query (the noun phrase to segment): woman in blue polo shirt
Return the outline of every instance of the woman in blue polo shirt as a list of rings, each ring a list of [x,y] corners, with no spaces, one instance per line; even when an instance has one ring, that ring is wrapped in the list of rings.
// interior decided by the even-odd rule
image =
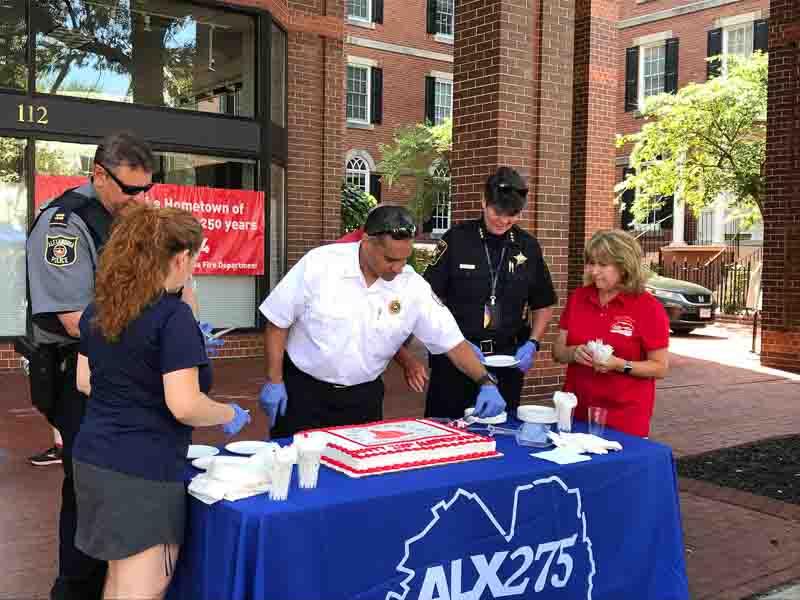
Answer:
[[[202,227],[190,213],[178,209],[137,206],[118,220],[102,253],[96,279],[96,300],[84,312],[80,321],[81,341],[78,362],[78,389],[89,395],[86,414],[73,448],[78,521],[75,545],[89,556],[110,562],[104,590],[105,598],[161,598],[166,590],[184,533],[185,507],[184,465],[193,426],[223,425],[226,434],[233,435],[249,422],[249,414],[237,405],[217,403],[206,396],[211,386],[211,370],[202,335],[189,305],[182,300],[179,292],[192,273],[203,238]]]

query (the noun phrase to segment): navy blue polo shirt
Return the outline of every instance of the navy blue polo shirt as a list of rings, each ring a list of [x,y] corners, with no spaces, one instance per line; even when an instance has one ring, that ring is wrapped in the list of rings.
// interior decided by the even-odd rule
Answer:
[[[89,304],[80,321],[80,352],[88,357],[91,374],[91,395],[87,402],[87,410],[74,446],[73,457],[79,461],[150,480],[165,481],[182,481],[187,449],[191,439],[192,428],[179,422],[167,407],[162,378],[164,374],[198,366],[200,389],[206,394],[210,389],[212,376],[203,338],[190,307],[177,296],[164,295],[127,326],[116,343],[109,343],[91,322],[95,314],[95,304]]]

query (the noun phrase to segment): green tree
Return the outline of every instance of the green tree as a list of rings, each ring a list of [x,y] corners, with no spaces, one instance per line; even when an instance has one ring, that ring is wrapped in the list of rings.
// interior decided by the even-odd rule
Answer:
[[[396,132],[391,145],[379,144],[382,159],[377,167],[382,176],[382,180],[390,187],[396,185],[403,179],[413,180],[413,190],[408,207],[420,222],[430,219],[438,194],[449,191],[449,157],[452,145],[452,122],[448,119],[438,125],[424,124],[417,124],[401,128]]]
[[[342,220],[342,226],[345,233],[353,231],[364,225],[369,212],[377,203],[374,197],[355,186],[343,183],[341,191],[342,199],[342,206],[341,210]]]
[[[629,165],[636,171],[615,187],[620,194],[629,189],[636,190],[636,199],[632,207],[634,218],[641,223],[654,210],[662,206],[664,197],[678,194],[695,213],[714,202],[721,194],[728,193],[730,208],[748,224],[760,219],[764,189],[764,168],[766,157],[767,57],[759,52],[746,59],[726,58],[726,74],[703,83],[692,83],[682,88],[675,94],[662,94],[647,99],[642,113],[647,122],[638,133],[617,137],[618,148],[633,142]]]

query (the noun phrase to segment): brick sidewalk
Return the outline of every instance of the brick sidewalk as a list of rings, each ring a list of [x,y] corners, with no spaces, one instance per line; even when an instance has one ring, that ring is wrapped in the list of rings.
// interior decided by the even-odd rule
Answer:
[[[681,499],[690,586],[693,600],[738,600],[800,578],[800,508],[783,503],[703,483],[681,480]],[[800,382],[782,379],[774,373],[764,373],[672,354],[670,376],[659,384],[653,438],[673,446],[676,455],[687,455],[798,431],[800,404]],[[49,445],[49,432],[43,420],[30,407],[21,375],[4,375],[0,377],[0,492],[6,510],[0,512],[0,598],[46,598],[56,567],[55,534],[61,477],[59,467],[29,467],[25,458]],[[243,437],[253,439],[255,432],[265,432],[266,426],[255,399],[262,382],[263,368],[259,360],[216,361],[214,396],[250,408],[256,420]],[[423,395],[407,392],[399,372],[392,367],[387,375],[386,417],[421,415]],[[715,351],[703,350],[704,337],[695,335],[677,341],[676,350],[686,354],[685,346],[698,345],[697,355],[713,356]],[[223,436],[209,430],[195,434],[196,441],[220,443]],[[718,331],[708,342],[731,345],[736,339],[722,340]]]

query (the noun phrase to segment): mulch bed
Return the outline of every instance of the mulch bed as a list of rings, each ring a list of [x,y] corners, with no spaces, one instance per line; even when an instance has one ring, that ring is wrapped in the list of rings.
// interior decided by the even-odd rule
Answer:
[[[720,486],[732,488],[790,503],[800,505],[800,434],[764,440],[746,445],[718,450],[677,460],[677,469],[680,476],[709,482]]]

